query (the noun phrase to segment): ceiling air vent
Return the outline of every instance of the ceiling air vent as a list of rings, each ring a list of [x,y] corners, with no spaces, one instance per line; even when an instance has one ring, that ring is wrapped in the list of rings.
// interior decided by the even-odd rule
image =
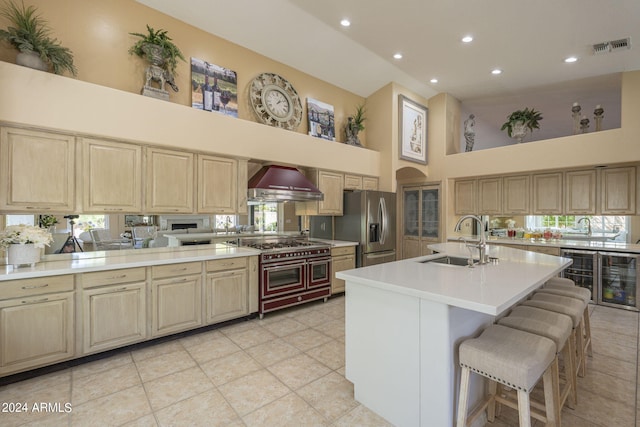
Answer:
[[[625,38],[617,40],[598,43],[593,45],[593,51],[594,55],[612,52],[622,50],[627,50],[631,48],[630,42],[630,38]]]

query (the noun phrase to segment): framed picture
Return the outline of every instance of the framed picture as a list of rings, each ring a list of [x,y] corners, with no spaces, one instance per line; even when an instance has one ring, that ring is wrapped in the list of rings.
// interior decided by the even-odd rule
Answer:
[[[307,98],[307,106],[309,125],[309,135],[320,138],[335,141],[335,131],[334,110],[333,106],[311,98]]]
[[[238,118],[237,76],[236,72],[196,58],[191,58],[192,94],[192,107],[198,109],[227,115]]]
[[[402,95],[399,95],[399,143],[400,151],[399,155],[400,159],[416,162],[416,163],[427,164],[427,108],[413,101]]]

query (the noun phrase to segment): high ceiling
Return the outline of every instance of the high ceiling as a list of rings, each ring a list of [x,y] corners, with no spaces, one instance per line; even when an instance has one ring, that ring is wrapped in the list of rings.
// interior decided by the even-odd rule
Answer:
[[[640,0],[616,0],[608,2],[592,0],[533,1],[511,0],[190,0],[136,0],[143,4],[356,94],[366,97],[393,81],[427,98],[444,91],[463,102],[463,113],[486,111],[478,120],[490,123],[489,128],[498,130],[508,112],[526,105],[542,110],[547,118],[560,114],[563,121],[570,120],[571,102],[589,102],[584,110],[592,110],[592,103],[603,104],[606,118],[618,113],[617,122],[608,125],[619,126],[619,76],[620,72],[640,69],[640,52],[633,42],[640,42]],[[597,43],[627,38],[631,38],[631,48],[595,55],[592,46]],[[540,96],[562,92],[563,100],[553,99],[554,106]],[[461,38],[467,35],[475,37],[471,43],[462,43]],[[344,17],[352,22],[346,29],[339,24]],[[565,64],[564,59],[576,55],[577,62]],[[490,73],[495,67],[504,71],[500,76]],[[554,127],[548,118],[544,123],[547,131]],[[395,52],[402,53],[403,59],[392,58]],[[536,139],[555,137],[549,133]],[[438,78],[438,83],[430,83],[431,78]],[[607,98],[613,86],[613,98]],[[570,129],[572,123],[561,123]]]

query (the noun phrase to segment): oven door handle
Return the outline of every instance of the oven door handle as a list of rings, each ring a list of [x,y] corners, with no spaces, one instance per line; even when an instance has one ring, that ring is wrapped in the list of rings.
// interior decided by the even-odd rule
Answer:
[[[283,264],[268,266],[263,266],[263,270],[266,271],[274,271],[286,269],[290,269],[290,268],[299,266],[304,267],[306,264],[305,260],[301,262],[297,262],[288,264]]]

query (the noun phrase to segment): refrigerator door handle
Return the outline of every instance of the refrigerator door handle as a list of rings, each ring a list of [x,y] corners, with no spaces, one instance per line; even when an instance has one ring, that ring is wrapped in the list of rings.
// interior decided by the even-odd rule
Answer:
[[[380,223],[381,231],[380,243],[384,245],[388,232],[388,214],[386,208],[386,203],[384,198],[380,196],[379,203],[379,219]]]

